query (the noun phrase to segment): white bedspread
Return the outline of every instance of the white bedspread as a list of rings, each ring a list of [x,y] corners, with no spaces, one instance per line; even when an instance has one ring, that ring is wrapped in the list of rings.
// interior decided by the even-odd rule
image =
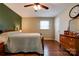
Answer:
[[[6,33],[4,37],[8,39],[3,41],[5,41],[5,44],[7,44],[8,50],[12,53],[21,52],[19,51],[26,52],[37,52],[41,54],[43,54],[42,44],[41,40],[41,36],[40,33],[30,33],[16,32],[8,32],[7,35]],[[8,36],[8,37],[7,38],[7,36]]]

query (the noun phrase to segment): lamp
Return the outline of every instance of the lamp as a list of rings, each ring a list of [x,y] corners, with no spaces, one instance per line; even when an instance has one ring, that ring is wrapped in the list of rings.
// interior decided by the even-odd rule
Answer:
[[[21,28],[19,31],[20,32],[22,32]]]

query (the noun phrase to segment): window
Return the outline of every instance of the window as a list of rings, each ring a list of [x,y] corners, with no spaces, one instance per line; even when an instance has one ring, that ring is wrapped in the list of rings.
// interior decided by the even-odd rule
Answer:
[[[49,29],[49,21],[40,21],[40,29]]]

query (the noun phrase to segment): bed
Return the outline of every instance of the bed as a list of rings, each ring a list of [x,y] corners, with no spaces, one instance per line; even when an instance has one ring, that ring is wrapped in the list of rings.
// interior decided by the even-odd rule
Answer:
[[[0,38],[3,40],[6,47],[6,52],[13,53],[24,52],[25,53],[32,52],[36,52],[40,54],[41,55],[45,54],[44,53],[43,39],[42,35],[39,34],[41,33],[31,33],[17,32],[6,32],[8,33],[4,33],[0,35]]]

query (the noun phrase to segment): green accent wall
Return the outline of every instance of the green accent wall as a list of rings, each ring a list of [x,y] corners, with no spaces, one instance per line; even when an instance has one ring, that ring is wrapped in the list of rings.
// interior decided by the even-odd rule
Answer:
[[[21,16],[20,16],[10,9],[2,3],[0,3],[0,30],[5,30],[3,31],[8,30],[13,30],[17,27],[15,26],[19,26],[20,30],[21,28]]]

